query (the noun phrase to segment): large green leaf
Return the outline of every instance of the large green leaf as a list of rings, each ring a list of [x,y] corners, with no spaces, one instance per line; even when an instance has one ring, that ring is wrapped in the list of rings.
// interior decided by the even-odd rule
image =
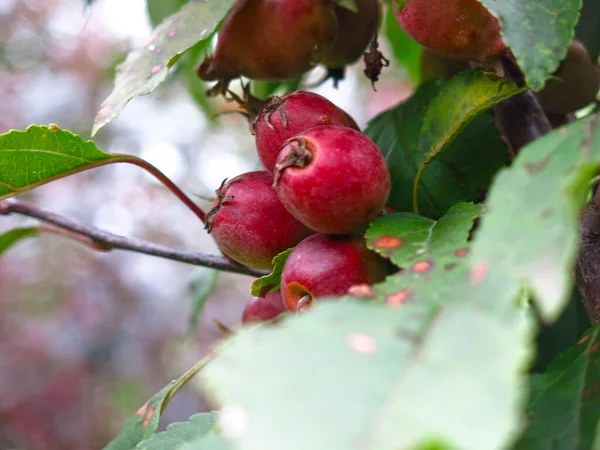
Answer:
[[[472,70],[460,73],[442,87],[427,109],[424,117],[419,139],[419,147],[425,154],[414,183],[413,204],[414,210],[418,213],[418,196],[417,191],[422,174],[428,164],[449,146],[460,133],[473,119],[483,112],[524,90],[508,80],[493,80],[487,75],[478,70]]]
[[[126,105],[132,98],[153,92],[167,77],[169,70],[184,53],[200,41],[208,39],[235,0],[190,0],[180,11],[164,20],[155,30],[153,35],[143,47],[129,54],[126,60],[119,68],[116,76],[114,90],[104,102],[96,116],[92,132],[92,136],[101,128],[117,117]]]
[[[337,302],[323,300],[314,311],[285,321],[276,327],[256,327],[240,331],[226,346],[214,362],[203,373],[202,379],[212,395],[228,409],[236,411],[239,426],[235,433],[236,447],[243,450],[285,449],[290,450],[322,449],[335,450],[389,450],[418,448],[501,449],[515,431],[522,385],[518,373],[524,359],[523,343],[528,338],[523,316],[496,316],[476,303],[449,300],[446,306],[426,301],[407,304],[400,308],[391,309],[381,304],[349,300]]]
[[[596,61],[600,55],[600,2],[596,0],[583,0],[583,7],[581,11],[580,19],[576,28],[576,38],[583,42],[593,61]]]
[[[139,443],[135,448],[141,450],[224,450],[232,448],[230,444],[218,433],[218,413],[203,413],[192,416],[188,422],[182,423],[175,423],[168,426],[166,431],[157,434],[150,438]]]
[[[20,228],[11,230],[1,235],[0,236],[0,256],[4,253],[10,248],[21,240],[34,237],[40,236],[36,227],[30,227],[28,228]]]
[[[560,355],[543,374],[535,374],[531,376],[532,396],[528,410],[529,424],[525,433],[516,446],[514,450],[543,450],[548,449],[563,450],[587,450],[592,448],[600,413],[600,354],[597,350],[600,346],[600,325],[597,325],[574,347]]]
[[[13,131],[0,135],[0,199],[12,196],[53,180],[95,167],[123,160],[123,155],[110,155],[99,150],[92,141],[85,141],[78,136],[68,131],[62,130],[55,125],[49,127],[32,125],[25,131]]]
[[[146,6],[149,17],[153,27],[155,27],[168,17],[178,12],[181,8],[189,0],[146,0]]]
[[[490,272],[503,279],[507,283],[519,282],[528,286],[534,295],[540,313],[545,320],[554,321],[566,306],[572,284],[572,268],[578,245],[578,216],[585,199],[589,183],[600,165],[600,123],[597,116],[592,116],[554,131],[535,141],[522,150],[510,169],[503,170],[495,180],[486,203],[489,212],[482,219],[481,234],[473,246],[475,264],[485,265]]]
[[[467,245],[467,241],[475,219],[481,214],[483,206],[465,203],[459,203],[451,208],[440,220],[436,221],[411,213],[388,214],[372,221],[366,234],[368,247],[391,260],[396,266],[403,267],[423,255],[431,255],[449,248],[458,249]]]
[[[456,138],[442,154],[428,165],[420,180],[419,199],[419,210],[422,215],[435,219],[441,217],[450,207],[459,202],[468,202],[480,199],[487,190],[495,173],[510,161],[507,145],[501,140],[500,133],[494,128],[491,117],[485,114],[475,118]],[[392,178],[392,188],[388,204],[398,212],[412,211],[413,207],[412,191],[417,172],[424,160],[427,149],[421,148],[419,140],[425,114],[430,104],[446,83],[439,80],[430,80],[419,87],[413,96],[405,102],[379,115],[370,122],[365,132],[378,146],[386,159]]]
[[[558,68],[560,61],[564,58],[569,43],[574,35],[574,28],[578,20],[581,0],[478,0],[495,16],[499,19],[501,27],[501,33],[505,43],[513,52],[521,69],[525,75],[527,83],[533,90],[537,91],[542,89],[547,78]]]
[[[173,381],[157,393],[138,409],[136,413],[129,418],[120,432],[103,450],[134,450],[139,443],[152,437],[157,430],[162,413],[172,397],[177,393],[179,389],[198,373],[201,369],[205,367],[209,360],[208,357],[198,363],[179,378]]]

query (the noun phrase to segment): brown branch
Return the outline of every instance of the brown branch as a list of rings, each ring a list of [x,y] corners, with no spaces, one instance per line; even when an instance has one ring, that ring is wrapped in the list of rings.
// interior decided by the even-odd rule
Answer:
[[[223,271],[257,277],[267,274],[268,272],[247,267],[232,261],[223,256],[207,254],[153,243],[133,238],[127,238],[104,231],[85,223],[56,214],[30,203],[15,199],[0,201],[0,215],[18,214],[23,216],[32,217],[66,231],[62,234],[69,237],[76,237],[77,241],[82,241],[90,247],[100,251],[125,250],[159,257],[194,265],[207,267]]]
[[[591,323],[596,323],[600,322],[600,189],[596,189],[591,202],[587,205],[582,214],[580,222],[580,248],[575,267],[575,273],[577,286],[580,292]]]
[[[521,148],[552,130],[551,124],[534,93],[529,89],[497,105],[493,108],[495,120],[497,126],[505,137],[514,152],[518,153]],[[502,60],[505,76],[512,80],[519,86],[524,86],[525,83],[523,75],[519,68],[508,57]]]

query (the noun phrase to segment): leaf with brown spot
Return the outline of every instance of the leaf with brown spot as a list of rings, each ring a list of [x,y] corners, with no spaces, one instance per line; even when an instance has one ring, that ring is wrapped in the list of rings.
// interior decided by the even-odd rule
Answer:
[[[449,248],[455,248],[467,245],[467,241],[475,219],[479,217],[483,210],[483,206],[470,203],[459,203],[450,208],[443,217],[436,221],[410,213],[398,213],[382,216],[372,221],[366,233],[368,247],[391,260],[397,267],[406,267],[417,260],[437,253]],[[400,241],[400,245],[390,245]]]
[[[414,296],[400,307],[391,308],[383,302],[350,299],[320,299],[310,311],[282,321],[277,327],[257,327],[241,330],[224,345],[216,358],[201,375],[203,385],[213,399],[223,406],[235,405],[246,413],[250,426],[235,442],[240,449],[271,449],[386,450],[422,448],[424,442],[439,441],[440,447],[468,449],[506,448],[520,426],[516,407],[522,400],[522,370],[529,358],[526,348],[531,337],[526,316],[506,303],[501,315],[496,308],[478,301],[479,291],[469,292],[467,270],[462,270],[463,276],[446,285],[448,298],[437,298],[435,286],[426,284],[423,277],[407,272],[403,277],[414,279]],[[477,417],[477,429],[468,418]],[[432,272],[444,269],[438,263]],[[498,289],[499,296],[508,294]]]
[[[501,170],[492,184],[486,203],[487,212],[482,218],[471,246],[474,263],[489,262],[489,277],[495,278],[498,283],[510,284],[514,287],[527,286],[536,302],[541,317],[551,324],[567,306],[573,284],[572,270],[579,244],[579,216],[587,196],[590,182],[600,168],[600,120],[594,115],[569,124],[538,139],[522,149],[510,168]]]
[[[174,380],[152,397],[133,414],[126,422],[124,426],[119,433],[103,450],[132,450],[138,448],[137,445],[141,442],[152,437],[155,433],[159,425],[160,418],[164,409],[172,397],[185,384],[199,372],[209,362],[209,356],[198,363],[176,380]],[[176,447],[167,447],[170,449]]]

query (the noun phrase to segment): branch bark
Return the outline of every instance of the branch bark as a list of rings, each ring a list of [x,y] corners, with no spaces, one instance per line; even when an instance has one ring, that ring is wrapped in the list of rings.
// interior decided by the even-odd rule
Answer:
[[[600,322],[600,189],[596,189],[591,202],[587,205],[582,214],[580,222],[580,248],[576,263],[575,270],[576,282],[581,295],[590,320],[594,324]]]
[[[515,153],[517,153],[524,146],[552,130],[551,124],[534,93],[530,89],[501,103],[493,108],[496,122],[498,127],[505,137]],[[511,79],[519,86],[524,86],[525,83],[523,75],[519,68],[509,58],[504,58],[502,62],[504,71],[506,76]]]
[[[150,255],[194,265],[207,267],[223,271],[257,277],[265,275],[267,271],[255,269],[239,264],[223,256],[207,254],[149,242],[133,238],[128,238],[107,232],[82,222],[59,215],[30,203],[13,198],[8,200],[0,201],[0,215],[16,214],[37,219],[65,231],[64,235],[85,243],[91,248],[101,251],[124,250]]]

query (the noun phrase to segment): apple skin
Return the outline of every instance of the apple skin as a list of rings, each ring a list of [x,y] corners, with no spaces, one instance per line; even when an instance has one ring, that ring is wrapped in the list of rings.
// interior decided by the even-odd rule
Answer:
[[[314,67],[327,52],[335,40],[337,33],[337,21],[331,0],[238,0],[231,9],[221,27],[214,55],[206,59],[197,70],[198,76],[205,81],[227,80],[242,76],[250,78],[276,81],[297,77]]]
[[[218,192],[225,201],[217,199],[212,210],[208,214],[207,229],[224,255],[241,264],[258,269],[272,269],[272,259],[280,253],[295,246],[303,239],[314,232],[304,226],[285,209],[272,186],[274,177],[267,171],[256,171],[243,174],[230,180]]]
[[[476,0],[393,0],[394,13],[399,24],[408,35],[424,47],[448,57],[459,59],[482,61],[496,58],[507,50],[500,34],[500,25],[497,19],[493,16]]]
[[[262,108],[254,122],[255,141],[259,157],[266,170],[273,172],[279,152],[285,141],[309,129],[317,126],[334,125],[344,126],[358,130],[358,126],[351,116],[321,95],[304,90],[300,90],[274,98]]]
[[[331,234],[349,234],[363,230],[373,218],[379,215],[384,208],[389,196],[391,185],[391,178],[385,159],[376,144],[363,134],[350,128],[335,126],[324,126],[312,128],[289,140],[279,153],[274,174],[277,195],[288,211],[308,227],[319,232]]]
[[[242,314],[242,324],[258,323],[272,320],[288,310],[283,302],[280,289],[275,291],[269,292],[263,297],[253,297],[246,305]]]
[[[282,274],[281,289],[283,300],[288,310],[297,311],[305,309],[316,299],[327,296],[339,296],[347,294],[349,289],[353,286],[361,284],[371,284],[383,281],[390,272],[389,263],[374,252],[366,248],[364,236],[360,235],[340,236],[321,234],[316,234],[305,239],[292,251],[287,260]]]

